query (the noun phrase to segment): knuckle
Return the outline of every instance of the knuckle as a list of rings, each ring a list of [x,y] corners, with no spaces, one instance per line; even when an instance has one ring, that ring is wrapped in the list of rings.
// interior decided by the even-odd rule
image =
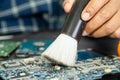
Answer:
[[[96,12],[96,8],[95,10],[94,6],[90,6],[86,11],[91,13]]]
[[[102,10],[101,12],[100,10],[99,17],[104,19],[105,19],[105,20],[110,18],[111,16],[110,17],[111,13],[106,10]]]
[[[113,34],[115,38],[120,38],[120,34],[117,30],[116,32],[113,33],[115,34]]]
[[[109,26],[105,26],[105,32],[106,34],[110,34],[114,32],[114,29],[113,28]]]

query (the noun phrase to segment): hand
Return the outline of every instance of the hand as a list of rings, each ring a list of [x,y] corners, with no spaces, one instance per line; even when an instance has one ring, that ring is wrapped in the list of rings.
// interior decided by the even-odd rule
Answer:
[[[87,24],[85,30],[83,33],[84,36],[92,36],[98,38],[98,37],[102,37],[109,36],[113,38],[120,38],[120,0],[90,0],[88,4],[83,11],[81,15],[82,19],[89,22]],[[63,4],[63,6],[66,13],[67,11],[67,14],[70,10],[73,4],[74,4],[74,0],[65,0]]]

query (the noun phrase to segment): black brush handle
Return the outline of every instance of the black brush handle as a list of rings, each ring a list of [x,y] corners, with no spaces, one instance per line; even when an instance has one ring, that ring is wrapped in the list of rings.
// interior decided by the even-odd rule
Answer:
[[[81,15],[82,12],[85,7],[90,0],[75,0],[75,3],[74,3],[72,8],[69,14],[66,19],[65,24],[64,22],[62,33],[66,34],[72,37],[78,41],[78,43],[82,35],[82,33],[84,30],[86,23],[86,22],[82,20]]]

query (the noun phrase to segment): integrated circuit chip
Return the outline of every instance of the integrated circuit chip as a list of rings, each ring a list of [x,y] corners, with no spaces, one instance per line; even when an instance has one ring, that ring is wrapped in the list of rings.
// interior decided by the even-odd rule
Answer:
[[[106,56],[102,56],[98,53],[91,51],[81,51],[79,52],[78,53],[78,59],[75,65],[71,67],[61,66],[63,65],[54,64],[54,63],[49,61],[43,57],[41,56],[36,56],[28,58],[16,59],[9,60],[3,61],[0,62],[0,79],[3,80],[93,80],[102,78],[103,75],[112,73],[116,73],[120,72],[120,58],[116,56],[110,57]],[[91,55],[95,55],[90,58],[87,58]],[[86,54],[83,57],[82,55]],[[87,57],[84,57],[86,56],[89,56]]]

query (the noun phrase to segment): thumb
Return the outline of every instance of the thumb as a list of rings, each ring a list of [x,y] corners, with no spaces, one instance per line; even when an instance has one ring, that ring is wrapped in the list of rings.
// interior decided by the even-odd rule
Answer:
[[[64,0],[63,5],[63,7],[66,13],[69,13],[74,2],[74,0]]]

